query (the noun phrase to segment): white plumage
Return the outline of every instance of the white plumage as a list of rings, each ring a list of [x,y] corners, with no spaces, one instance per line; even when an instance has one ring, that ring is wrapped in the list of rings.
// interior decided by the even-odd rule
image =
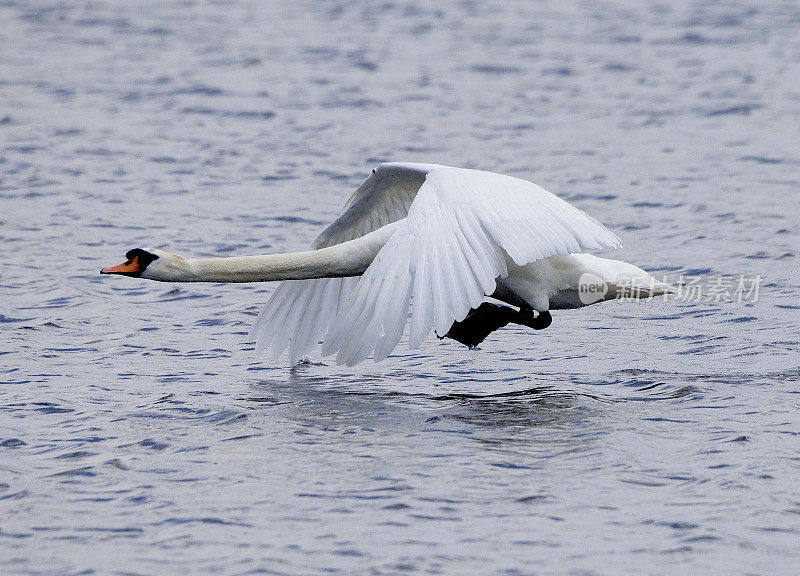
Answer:
[[[337,362],[352,365],[372,355],[377,362],[389,355],[402,337],[410,310],[410,345],[413,349],[423,343],[433,328],[440,337],[496,290],[496,279],[508,277],[508,265],[519,267],[549,257],[620,245],[617,237],[593,218],[531,182],[499,174],[437,165],[390,163],[379,165],[346,203],[343,213],[317,239],[312,248],[322,248],[358,238],[393,222],[400,222],[361,278],[328,278],[282,282],[250,331],[259,351],[271,346],[273,357],[278,357],[288,345],[290,361],[294,364],[327,332],[322,349],[324,355],[337,353]]]
[[[336,355],[337,362],[352,365],[372,356],[377,362],[390,354],[401,340],[410,316],[409,343],[413,349],[423,343],[432,330],[444,337],[473,310],[481,308],[449,335],[470,346],[509,321],[540,329],[548,324],[534,323],[531,309],[544,313],[552,309],[577,307],[626,294],[625,284],[638,286],[632,296],[645,297],[671,291],[634,265],[581,253],[588,250],[619,246],[619,239],[596,220],[531,182],[493,173],[428,164],[388,163],[379,165],[349,199],[341,215],[321,234],[306,252],[222,258],[189,259],[157,249],[128,251],[125,263],[100,270],[105,274],[119,274],[166,282],[261,282],[282,280],[250,331],[259,351],[269,348],[277,359],[286,349],[293,365],[324,337],[322,353]],[[605,285],[605,292],[588,301],[580,296],[583,275]],[[481,305],[488,295],[520,308],[519,313]]]

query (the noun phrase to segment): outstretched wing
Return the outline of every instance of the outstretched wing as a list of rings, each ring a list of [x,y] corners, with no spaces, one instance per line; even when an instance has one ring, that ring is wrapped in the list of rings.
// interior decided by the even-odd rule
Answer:
[[[361,237],[388,224],[405,218],[411,205],[430,170],[438,167],[437,165],[406,163],[384,163],[375,168],[370,175],[358,188],[343,207],[342,214],[323,231],[311,246],[316,249],[331,246]]]
[[[258,317],[250,332],[249,339],[257,341],[257,352],[270,348],[272,357],[277,359],[288,346],[291,365],[296,364],[303,355],[322,338],[332,320],[348,300],[358,282],[358,278],[322,278],[324,279],[285,281],[280,284]],[[385,163],[378,166],[358,188],[345,205],[341,215],[322,232],[312,245],[313,249],[324,248],[361,237],[386,225],[404,218],[427,174],[435,165],[403,163]]]
[[[376,361],[382,360],[395,348],[404,331],[410,305],[411,311],[410,347],[418,347],[433,329],[443,337],[454,322],[463,320],[470,309],[478,307],[485,296],[494,293],[497,278],[507,276],[506,255],[518,266],[546,257],[620,245],[619,239],[593,218],[531,182],[493,173],[445,167],[434,167],[428,173],[408,213],[360,279],[350,298],[337,314],[323,344],[323,355],[338,352],[337,363],[353,365],[372,355]]]

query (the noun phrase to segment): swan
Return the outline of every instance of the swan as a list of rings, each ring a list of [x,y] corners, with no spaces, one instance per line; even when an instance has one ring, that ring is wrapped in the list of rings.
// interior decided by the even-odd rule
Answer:
[[[187,258],[161,250],[136,248],[127,252],[125,263],[101,269],[101,274],[114,274],[166,282],[252,282],[281,281],[249,332],[258,352],[269,348],[276,359],[287,349],[292,366],[322,339],[322,355],[336,354],[337,363],[352,366],[371,356],[376,362],[385,359],[400,342],[410,317],[409,346],[416,349],[434,331],[439,338],[450,337],[473,348],[493,331],[511,322],[542,330],[551,323],[550,310],[573,308],[625,296],[645,298],[673,292],[672,288],[630,263],[593,256],[586,251],[621,247],[620,239],[596,220],[560,198],[529,181],[495,173],[431,164],[392,162],[378,165],[348,200],[340,216],[319,235],[308,251],[267,255],[199,259]]]

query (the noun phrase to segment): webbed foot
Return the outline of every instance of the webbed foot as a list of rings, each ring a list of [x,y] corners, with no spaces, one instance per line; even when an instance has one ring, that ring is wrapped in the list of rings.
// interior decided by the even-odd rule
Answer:
[[[531,308],[525,307],[518,310],[507,306],[484,302],[477,308],[471,310],[464,320],[454,323],[444,337],[453,339],[471,348],[476,347],[493,332],[511,323],[523,325],[537,330],[541,330],[548,327],[552,322],[551,314],[547,311],[541,312],[534,316]]]

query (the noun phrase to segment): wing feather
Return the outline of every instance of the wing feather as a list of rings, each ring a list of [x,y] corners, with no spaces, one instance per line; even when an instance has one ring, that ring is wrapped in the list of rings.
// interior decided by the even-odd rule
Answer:
[[[371,352],[376,360],[384,359],[398,343],[411,306],[410,347],[420,346],[433,328],[440,337],[447,333],[454,322],[460,320],[487,295],[494,291],[496,279],[507,275],[507,257],[520,266],[542,258],[603,247],[619,246],[618,238],[595,220],[552,194],[529,182],[497,174],[435,166],[429,171],[410,208],[406,219],[401,222],[359,281],[351,297],[332,323],[323,343],[323,354],[337,353],[337,362],[352,365],[366,359]]]
[[[417,265],[410,268],[413,281],[412,314],[410,326],[410,348],[416,348],[420,346],[432,329],[433,323],[433,296],[431,291],[429,254],[421,253]]]
[[[294,365],[317,343],[326,332],[331,321],[344,306],[357,284],[358,278],[326,278],[322,279],[281,282],[255,321],[249,337],[257,342],[256,350],[261,351],[270,348],[272,357],[278,357],[288,346],[290,363]],[[317,249],[342,243],[362,236],[406,217],[408,209],[431,166],[418,164],[388,163],[379,165],[347,201],[340,216],[319,235],[311,247]]]

